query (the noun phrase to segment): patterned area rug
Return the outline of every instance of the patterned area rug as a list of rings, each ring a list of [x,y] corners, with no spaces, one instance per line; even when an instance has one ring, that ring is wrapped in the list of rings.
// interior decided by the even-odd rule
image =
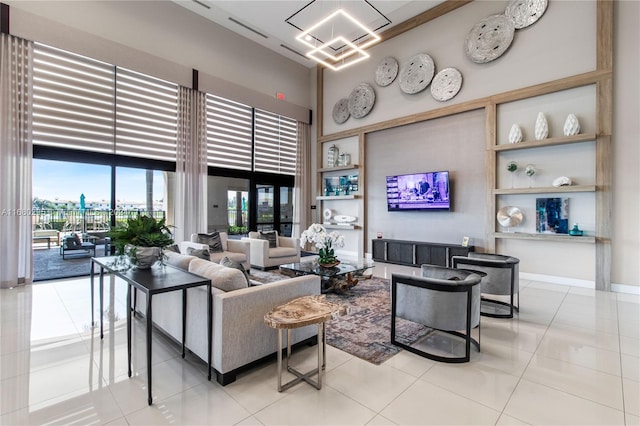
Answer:
[[[390,343],[391,331],[390,280],[373,277],[369,279],[362,280],[343,295],[327,294],[327,299],[337,303],[347,304],[349,308],[349,314],[327,322],[326,335],[327,343],[348,353],[375,364],[380,364],[399,352],[402,349]],[[396,338],[403,343],[411,344],[428,335],[431,329],[414,323],[398,319],[398,326],[396,332]],[[287,277],[276,272],[252,271],[252,278],[262,282],[273,282]]]

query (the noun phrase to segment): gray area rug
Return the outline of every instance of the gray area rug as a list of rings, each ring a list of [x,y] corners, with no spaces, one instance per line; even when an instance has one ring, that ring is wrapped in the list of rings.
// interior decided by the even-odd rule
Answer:
[[[39,281],[89,275],[90,271],[90,259],[93,253],[79,251],[77,254],[65,254],[65,259],[63,259],[58,246],[53,245],[49,250],[46,247],[33,249],[34,281]],[[104,255],[104,245],[96,245],[96,256],[100,257]]]
[[[349,308],[349,314],[327,322],[326,331],[326,339],[327,343],[348,353],[375,364],[380,364],[399,352],[401,348],[391,344],[391,316],[390,281],[385,279],[373,277],[373,278],[361,280],[357,285],[341,295],[333,294],[327,294],[327,299],[337,303],[347,304]],[[411,345],[429,334],[432,330],[427,327],[397,318],[396,337],[398,341]],[[287,277],[277,272],[252,271],[252,279],[265,283],[278,281]]]

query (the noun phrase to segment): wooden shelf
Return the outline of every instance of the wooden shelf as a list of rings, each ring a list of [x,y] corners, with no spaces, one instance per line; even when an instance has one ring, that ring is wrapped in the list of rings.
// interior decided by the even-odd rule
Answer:
[[[329,167],[323,168],[318,169],[318,172],[323,172],[340,171],[345,170],[358,169],[360,165],[356,164],[352,164],[350,165],[333,167]]]
[[[494,189],[493,192],[495,195],[514,194],[533,194],[556,193],[588,192],[596,192],[596,185],[574,185],[572,186],[550,187],[517,188],[502,188]]]
[[[328,196],[318,196],[317,195],[316,200],[351,200],[360,198],[360,195],[352,194],[350,195],[344,195],[334,196],[336,195]]]
[[[596,134],[577,134],[579,135],[567,136],[538,140],[526,141],[518,143],[497,145],[491,148],[495,151],[506,151],[544,147],[567,144],[586,142],[596,140]]]
[[[354,224],[355,223],[337,224],[323,224],[325,223],[321,224],[327,229],[350,229],[352,230],[356,229],[360,229],[360,225]]]
[[[507,239],[536,240],[539,241],[556,241],[580,243],[587,243],[591,244],[595,243],[595,237],[591,236],[573,236],[565,234],[559,234],[525,233],[515,232],[511,233],[507,232],[498,232],[493,234],[494,238]]]

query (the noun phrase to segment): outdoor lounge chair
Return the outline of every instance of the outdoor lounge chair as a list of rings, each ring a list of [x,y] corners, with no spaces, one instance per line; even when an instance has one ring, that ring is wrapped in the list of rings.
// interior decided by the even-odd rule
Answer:
[[[60,250],[64,261],[66,259],[65,255],[76,254],[84,254],[95,257],[96,253],[96,247],[94,243],[88,242],[82,242],[79,235],[75,234],[71,234],[64,237]]]

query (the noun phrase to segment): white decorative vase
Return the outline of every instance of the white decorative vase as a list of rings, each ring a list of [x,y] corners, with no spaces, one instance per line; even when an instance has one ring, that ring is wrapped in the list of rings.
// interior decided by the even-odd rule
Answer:
[[[539,112],[536,120],[535,127],[535,140],[542,140],[548,137],[549,133],[548,123],[543,113]]]
[[[161,247],[146,247],[127,245],[125,248],[125,252],[129,258],[130,263],[135,267],[139,269],[149,269],[152,265],[161,260],[163,255]]]
[[[522,141],[523,140],[523,136],[521,128],[516,124],[513,124],[510,130],[509,134],[508,139],[510,143],[518,143]]]
[[[567,116],[564,125],[563,130],[565,136],[569,136],[576,135],[580,133],[580,124],[576,116],[572,113]]]

